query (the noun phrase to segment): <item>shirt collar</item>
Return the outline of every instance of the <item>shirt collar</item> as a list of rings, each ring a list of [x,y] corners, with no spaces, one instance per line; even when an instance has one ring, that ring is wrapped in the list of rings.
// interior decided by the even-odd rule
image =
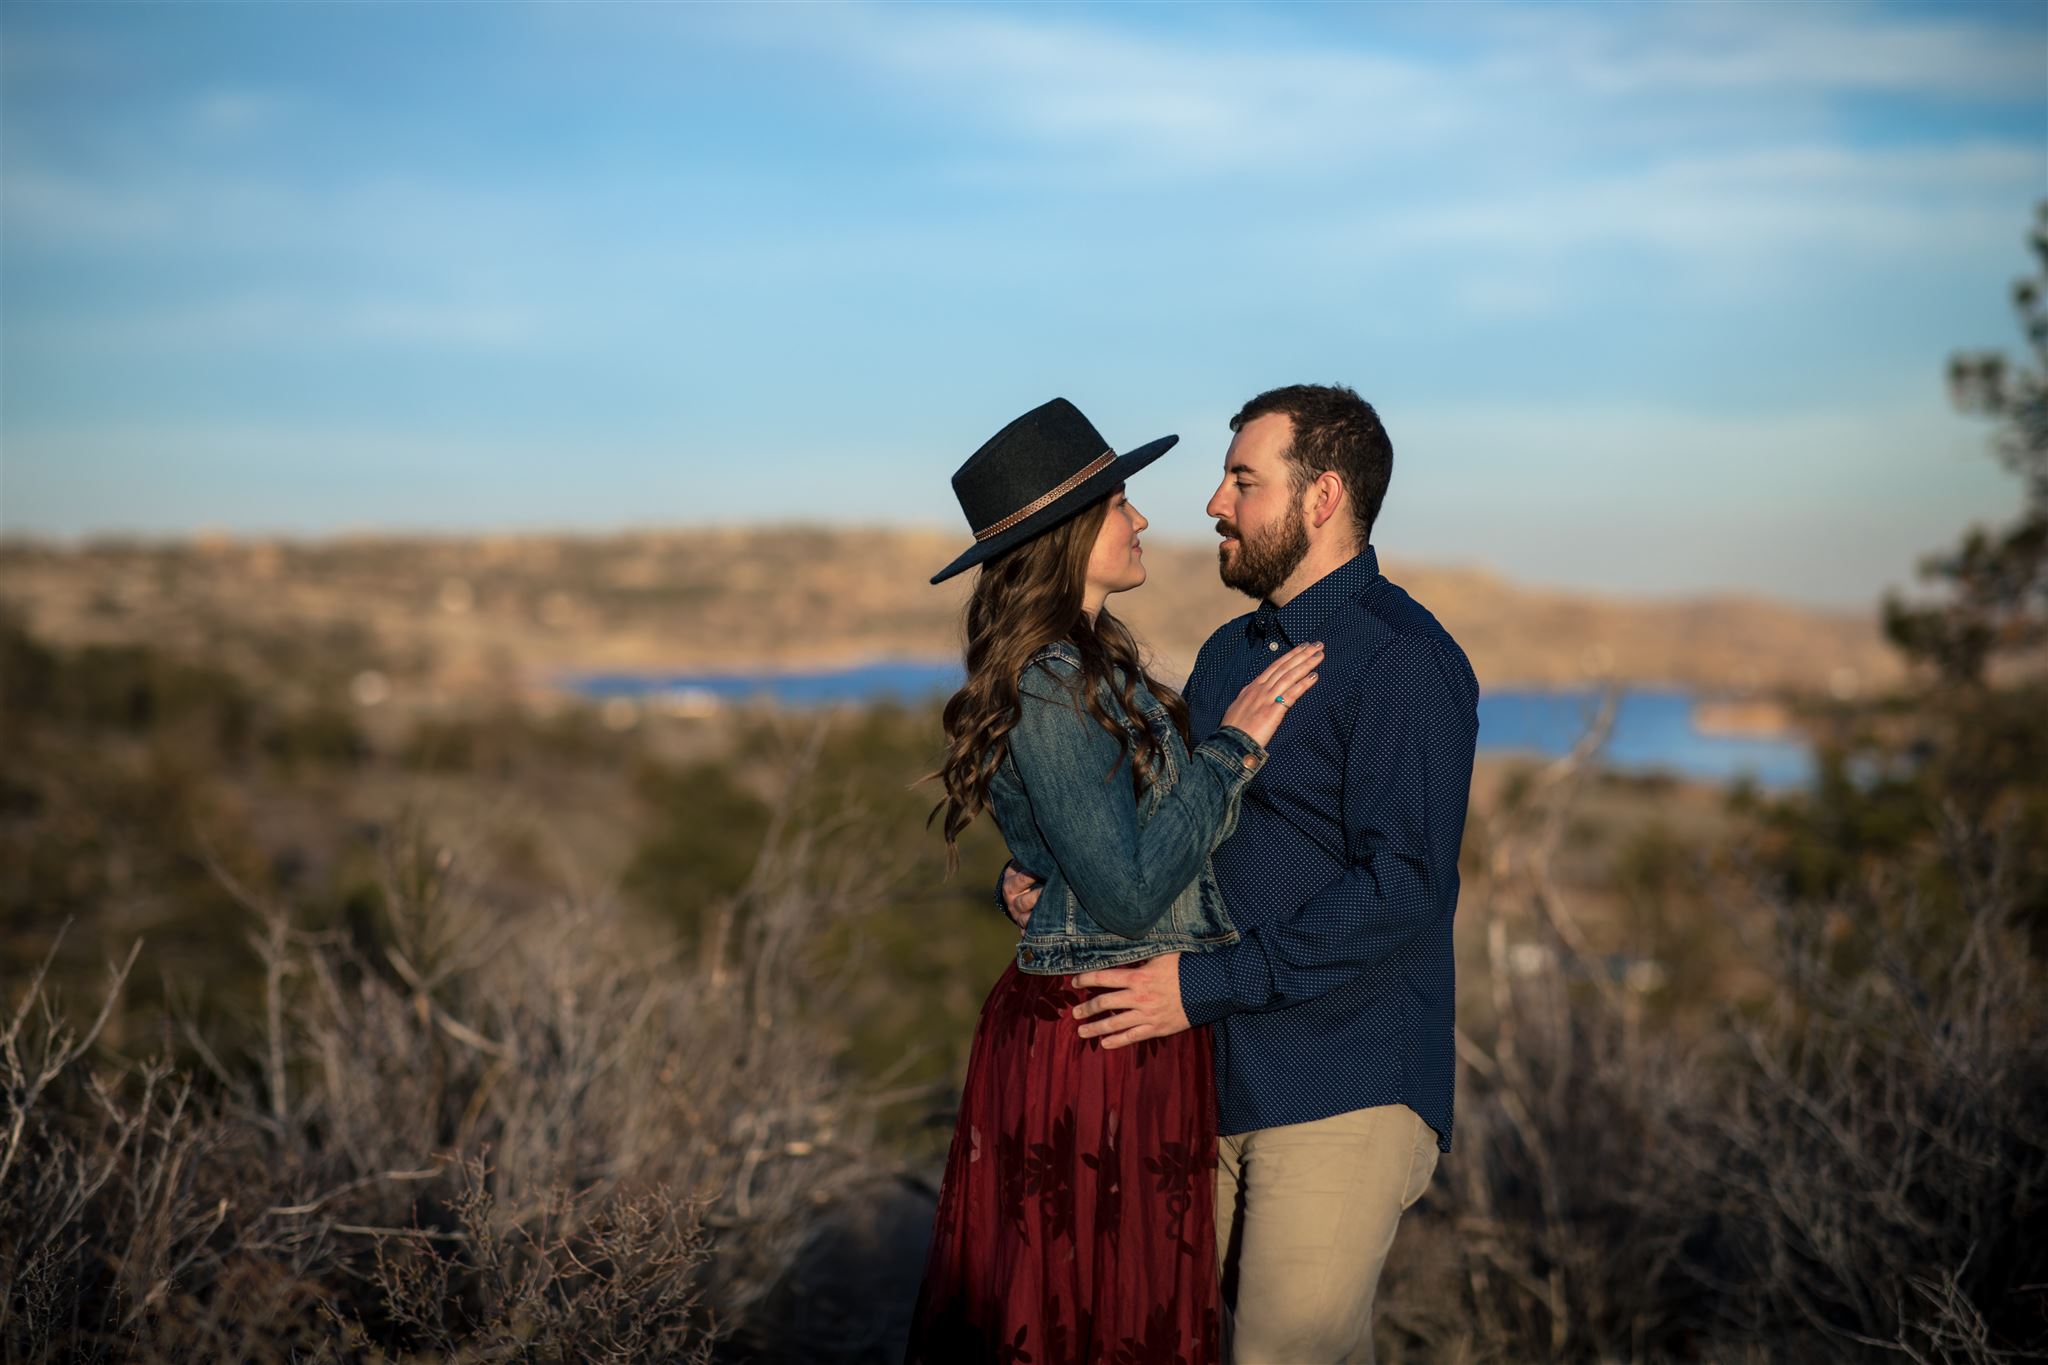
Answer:
[[[1380,578],[1376,552],[1369,544],[1358,554],[1301,591],[1282,607],[1276,607],[1269,601],[1262,601],[1246,627],[1255,640],[1277,633],[1296,645],[1313,638],[1336,607],[1354,598]]]

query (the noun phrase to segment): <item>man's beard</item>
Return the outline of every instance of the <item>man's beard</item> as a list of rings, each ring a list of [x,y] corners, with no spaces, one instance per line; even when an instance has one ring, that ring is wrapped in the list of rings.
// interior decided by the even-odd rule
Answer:
[[[1239,543],[1234,559],[1219,546],[1219,572],[1224,584],[1255,599],[1267,599],[1287,581],[1307,556],[1310,544],[1304,519],[1297,508],[1257,537],[1248,536],[1239,528],[1226,525],[1223,529],[1235,532]]]

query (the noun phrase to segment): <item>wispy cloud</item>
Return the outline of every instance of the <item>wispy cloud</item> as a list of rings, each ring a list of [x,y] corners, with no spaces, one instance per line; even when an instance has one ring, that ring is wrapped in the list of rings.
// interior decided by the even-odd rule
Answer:
[[[1701,92],[1722,95],[1758,94],[1779,99],[1804,95],[1889,94],[1980,100],[2030,97],[2042,92],[2041,17],[2012,8],[2021,26],[1985,22],[1982,14],[1898,15],[1865,4],[1550,7],[1534,12],[1495,7],[1472,14],[1500,50],[1486,59],[1493,71],[1603,96]]]
[[[1250,49],[1080,20],[916,7],[834,8],[800,32],[763,24],[758,38],[799,43],[873,72],[901,96],[945,106],[949,117],[1068,153],[1121,173],[1194,174],[1307,160],[1341,151],[1347,159],[1426,146],[1466,116],[1465,103],[1441,90],[1440,71],[1390,53],[1287,43]]]
[[[976,182],[1041,185],[1050,196],[1155,186],[1253,201],[1284,183],[1258,230],[1333,263],[1370,253],[1461,252],[1489,267],[1459,272],[1448,300],[1480,317],[1543,313],[1559,295],[1526,283],[1527,265],[1576,251],[1639,248],[1687,265],[1681,275],[1716,281],[1766,262],[1792,267],[1812,248],[1880,255],[2003,248],[2016,207],[2048,189],[2048,149],[2040,137],[1873,140],[1841,102],[1874,95],[1977,104],[2048,99],[2037,42],[1971,15],[1900,17],[1858,6],[1453,7],[1378,25],[1374,9],[1339,37],[1278,23],[1169,34],[1123,19],[1030,16],[909,6],[836,8],[801,28],[760,20],[753,38],[824,52],[887,85],[888,98],[985,131],[957,155],[956,170]]]
[[[190,116],[193,126],[203,134],[221,137],[238,137],[275,128],[290,110],[290,98],[276,92],[241,88],[218,88],[205,93],[192,102]]]
[[[477,241],[528,237],[552,220],[547,206],[506,187],[490,187],[410,173],[401,162],[388,171],[281,174],[267,168],[187,159],[163,164],[146,157],[87,165],[23,138],[10,146],[7,173],[0,187],[0,218],[12,243],[72,249],[136,244],[213,249],[245,247],[334,252],[353,257],[397,254],[420,259],[443,254],[451,266],[474,256]]]
[[[176,211],[162,199],[147,192],[49,169],[14,155],[0,181],[0,228],[15,242],[74,244],[81,242],[128,243],[161,237],[176,226]]]
[[[1434,203],[1384,207],[1362,213],[1349,232],[1365,232],[1380,249],[1449,249],[1522,259],[1553,258],[1570,250],[1636,246],[1702,265],[1777,263],[1767,282],[1776,283],[1781,270],[1804,268],[1810,251],[1872,255],[1998,250],[2016,239],[2015,209],[2048,187],[2048,151],[2016,145],[1989,143],[1927,148],[1860,148],[1814,145],[1674,157],[1642,168],[1584,175],[1564,183],[1512,185]]]
[[[268,293],[212,299],[190,305],[95,314],[76,314],[18,323],[14,344],[34,347],[47,354],[82,353],[89,355],[172,353],[198,348],[219,352],[258,349],[272,354],[368,344],[415,349],[500,351],[531,348],[545,333],[533,307],[522,303],[377,296],[323,296],[305,293]]]
[[[2038,98],[2043,84],[2039,45],[1970,17],[1901,19],[1851,5],[1573,7],[1446,6],[1428,24],[1362,22],[1342,38],[1278,24],[1189,33],[1126,22],[911,6],[837,6],[799,27],[765,18],[750,26],[757,40],[826,51],[887,81],[894,95],[944,106],[948,115],[1126,171],[1190,173],[1425,155],[1448,144],[1516,143],[1518,119],[1574,135],[1585,153],[1637,146],[1643,121],[1667,128],[1744,128],[1761,104],[1791,118],[1832,97],[1872,93],[1976,101]]]

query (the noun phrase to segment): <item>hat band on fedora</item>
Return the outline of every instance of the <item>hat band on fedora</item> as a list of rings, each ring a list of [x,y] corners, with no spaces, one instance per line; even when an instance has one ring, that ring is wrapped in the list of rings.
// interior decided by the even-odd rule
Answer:
[[[1111,448],[1071,476],[1027,505],[985,528],[975,532],[976,542],[983,541],[1007,531],[1051,504],[1108,467],[1117,458]]]

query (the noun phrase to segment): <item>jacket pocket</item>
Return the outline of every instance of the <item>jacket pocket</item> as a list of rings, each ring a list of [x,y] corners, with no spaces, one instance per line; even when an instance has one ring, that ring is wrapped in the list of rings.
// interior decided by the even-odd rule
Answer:
[[[1083,912],[1061,874],[1055,871],[1046,877],[1025,929],[1025,937],[1048,942],[1102,934],[1102,930]]]

